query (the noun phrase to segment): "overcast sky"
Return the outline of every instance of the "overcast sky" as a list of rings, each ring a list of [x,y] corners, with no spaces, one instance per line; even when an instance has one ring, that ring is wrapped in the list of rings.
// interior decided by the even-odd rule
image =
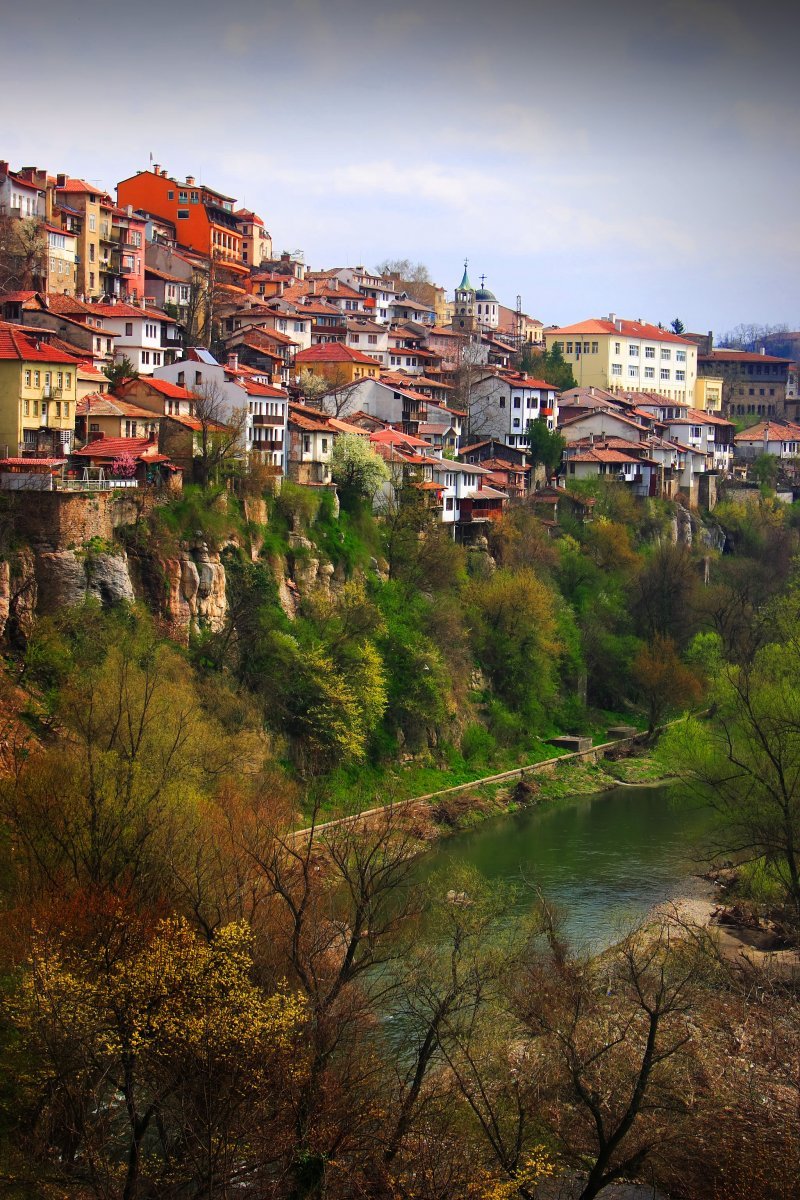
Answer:
[[[484,0],[280,0],[237,0],[237,4],[103,0],[72,5],[46,0],[33,21],[26,5],[2,13],[5,117],[0,158],[97,180],[109,189],[153,158],[178,179],[192,173],[261,213],[279,249],[301,249],[314,268],[406,257],[426,262],[436,280],[453,290],[468,255],[473,283],[483,273],[500,300],[512,307],[519,292],[524,309],[550,324],[609,313],[666,322],[678,315],[692,329],[722,331],[741,321],[786,322],[798,328],[800,135],[797,4],[732,0],[594,0]]]

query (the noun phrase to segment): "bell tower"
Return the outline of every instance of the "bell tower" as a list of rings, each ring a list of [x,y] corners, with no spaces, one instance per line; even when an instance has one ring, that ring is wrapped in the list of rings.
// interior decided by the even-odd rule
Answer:
[[[468,260],[465,259],[463,277],[455,292],[455,299],[453,323],[453,329],[470,332],[474,329],[476,312],[475,308],[476,296],[475,290],[470,283],[468,275]]]

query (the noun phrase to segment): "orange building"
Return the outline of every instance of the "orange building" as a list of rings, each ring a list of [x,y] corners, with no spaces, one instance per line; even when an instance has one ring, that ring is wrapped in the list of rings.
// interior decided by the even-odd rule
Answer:
[[[165,169],[156,164],[150,171],[141,171],[117,185],[118,205],[123,208],[127,205],[173,223],[178,243],[210,259],[214,259],[231,271],[247,275],[248,269],[243,260],[241,224],[234,210],[236,201],[202,184],[198,184],[193,176],[187,176],[184,184],[168,176]]]

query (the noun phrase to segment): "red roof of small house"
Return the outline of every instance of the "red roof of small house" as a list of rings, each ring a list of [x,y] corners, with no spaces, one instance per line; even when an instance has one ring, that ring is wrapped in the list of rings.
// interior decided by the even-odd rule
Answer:
[[[175,324],[175,319],[164,312],[151,306],[143,307],[128,304],[123,302],[112,304],[94,304],[90,306],[91,311],[104,317],[125,319],[129,318],[144,319],[153,318],[157,320]]]
[[[761,422],[735,435],[734,441],[738,442],[791,441],[800,441],[800,424],[778,420],[774,418]]]
[[[13,303],[24,303],[38,294],[32,290],[23,290],[21,291],[10,291],[0,294],[0,303],[10,302]]]
[[[428,443],[421,439],[392,428],[388,428],[373,432],[370,436],[370,440],[377,443],[394,444],[410,447],[416,446],[421,447],[427,447]]]
[[[689,347],[695,346],[694,342],[648,323],[619,318],[616,322],[605,319],[588,319],[588,320],[564,327],[557,327],[546,329],[544,334],[551,336],[569,335],[614,334],[636,339],[674,343]]]
[[[111,438],[102,436],[90,441],[80,449],[73,451],[71,457],[79,457],[113,459],[127,455],[134,459],[156,462],[169,460],[166,456],[159,453],[157,443],[149,438],[127,438],[123,437]]]
[[[375,367],[380,365],[376,359],[353,349],[339,342],[331,342],[314,346],[299,352],[295,358],[295,362],[300,364],[322,362],[363,364]]]
[[[56,187],[58,192],[79,194],[86,193],[105,196],[106,194],[103,189],[95,185],[89,184],[78,178],[66,178],[65,183]]]
[[[91,393],[77,401],[75,411],[78,416],[116,416],[153,421],[159,421],[160,415],[123,400],[112,394]]]
[[[35,330],[6,322],[0,322],[0,360],[10,360],[65,364],[77,366],[80,360],[74,355],[66,353],[52,346],[43,338],[37,338]]]
[[[584,462],[632,464],[639,464],[644,460],[617,450],[593,448],[579,454],[570,456],[569,462]]]
[[[165,380],[152,377],[140,377],[136,380],[127,380],[116,388],[116,395],[135,384],[143,384],[168,398],[192,400],[196,399],[195,395],[188,389]]]
[[[57,467],[65,464],[67,460],[63,458],[54,458],[44,457],[40,458],[26,457],[7,457],[0,459],[0,467],[10,466],[14,467],[19,466]]]

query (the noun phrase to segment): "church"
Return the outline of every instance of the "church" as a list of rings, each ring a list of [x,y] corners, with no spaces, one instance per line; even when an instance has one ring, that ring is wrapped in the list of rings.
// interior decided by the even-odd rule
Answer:
[[[497,329],[499,322],[499,304],[493,292],[485,287],[485,275],[480,278],[481,287],[476,290],[472,287],[468,275],[468,263],[465,259],[463,277],[455,292],[454,314],[452,324],[453,329],[467,333],[489,329]]]

